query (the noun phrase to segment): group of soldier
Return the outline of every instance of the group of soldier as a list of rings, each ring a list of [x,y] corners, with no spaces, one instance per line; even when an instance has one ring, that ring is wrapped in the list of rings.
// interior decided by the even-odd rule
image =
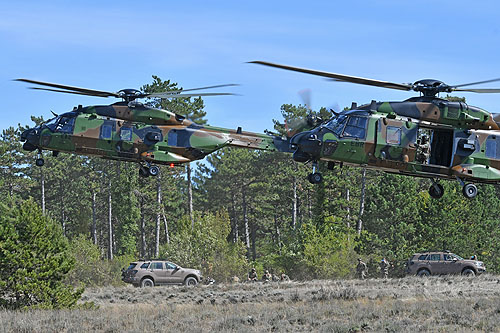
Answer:
[[[268,270],[265,270],[263,275],[260,281],[265,282],[281,282],[290,281],[289,277],[283,272],[282,271],[280,275],[271,274]],[[257,269],[253,268],[248,273],[247,281],[250,282],[255,282],[259,281],[256,270]]]
[[[363,262],[361,258],[358,258],[358,263],[356,267],[356,274],[359,279],[365,279],[367,275],[368,271],[367,266],[365,262]],[[379,264],[380,272],[380,277],[386,279],[388,278],[389,273],[389,269],[391,265],[386,259],[387,258],[383,258],[380,262]]]
[[[252,268],[249,272],[247,278],[247,282],[255,282],[259,281],[266,282],[279,282],[290,281],[290,278],[282,271],[280,275],[270,274],[269,270],[265,270],[260,280],[259,279],[255,268]],[[356,267],[356,274],[359,279],[366,279],[368,271],[367,264],[363,262],[361,258],[358,258],[358,263]],[[387,279],[389,274],[389,269],[392,265],[384,258],[379,262],[380,274],[381,278]]]

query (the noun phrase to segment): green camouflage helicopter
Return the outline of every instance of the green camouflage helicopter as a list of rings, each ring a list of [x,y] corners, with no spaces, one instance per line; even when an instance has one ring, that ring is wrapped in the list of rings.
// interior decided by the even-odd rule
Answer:
[[[310,183],[318,183],[322,181],[322,175],[316,171],[319,160],[327,161],[329,169],[333,168],[335,162],[382,170],[391,173],[428,178],[433,182],[428,192],[434,198],[441,198],[444,193],[443,186],[436,181],[440,179],[455,179],[461,184],[464,197],[473,198],[479,193],[474,183],[500,184],[500,114],[493,114],[483,109],[461,102],[449,101],[436,97],[439,93],[456,91],[482,93],[500,93],[500,89],[465,89],[461,87],[498,81],[497,79],[451,86],[435,79],[424,79],[411,84],[401,84],[289,66],[261,61],[253,61],[252,63],[320,76],[333,80],[394,89],[420,92],[420,96],[397,102],[373,102],[358,107],[354,102],[350,110],[335,113],[334,117],[324,122],[320,120],[309,122],[309,130],[303,131],[291,137],[290,142],[294,160],[300,162],[312,162],[313,172],[309,176]]]
[[[225,146],[233,146],[254,149],[290,151],[289,141],[276,136],[241,131],[241,126],[234,130],[196,124],[182,116],[166,110],[148,107],[136,100],[143,98],[183,98],[199,96],[233,95],[229,93],[197,93],[192,91],[198,90],[223,87],[232,85],[222,85],[156,93],[144,93],[135,89],[126,89],[115,92],[109,92],[82,88],[25,79],[16,80],[51,88],[32,87],[34,89],[91,96],[121,98],[122,101],[110,105],[75,107],[72,111],[59,115],[40,125],[22,132],[23,148],[28,151],[39,151],[36,166],[44,166],[44,161],[41,154],[42,150],[50,150],[55,157],[60,151],[85,155],[93,155],[108,159],[136,162],[140,164],[139,173],[143,177],[159,175],[158,164],[174,166],[203,158],[207,155]]]

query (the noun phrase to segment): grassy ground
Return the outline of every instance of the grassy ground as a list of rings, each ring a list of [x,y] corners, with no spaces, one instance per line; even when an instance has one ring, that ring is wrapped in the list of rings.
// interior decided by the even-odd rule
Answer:
[[[62,332],[77,332],[98,331],[113,332],[174,331],[308,331],[349,332],[372,331],[400,332],[405,331],[500,331],[500,276],[484,275],[476,278],[453,276],[422,278],[352,280],[241,284],[202,286],[191,288],[172,286],[143,289],[131,287],[88,289],[83,296],[83,301],[93,301],[99,308],[95,310],[50,311],[0,311],[0,331],[27,332],[53,331]]]

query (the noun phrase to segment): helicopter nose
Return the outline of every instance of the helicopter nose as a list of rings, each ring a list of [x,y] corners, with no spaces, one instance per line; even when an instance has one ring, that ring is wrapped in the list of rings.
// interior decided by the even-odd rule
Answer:
[[[39,144],[40,136],[39,131],[40,133],[39,128],[32,128],[24,131],[21,135],[21,141],[26,143],[23,144],[23,149],[27,151],[33,151],[37,149]]]
[[[320,158],[321,148],[322,143],[318,136],[317,131],[306,131],[297,134],[291,138],[291,148],[296,150],[293,154],[293,158],[295,161],[304,163],[313,160],[317,160]]]

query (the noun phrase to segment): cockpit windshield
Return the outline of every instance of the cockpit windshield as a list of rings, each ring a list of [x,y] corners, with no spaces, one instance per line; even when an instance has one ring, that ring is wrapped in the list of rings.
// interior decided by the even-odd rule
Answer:
[[[340,136],[344,128],[346,123],[347,117],[343,115],[340,115],[340,116],[332,118],[326,125],[329,129],[333,131],[337,137],[341,137]]]
[[[363,116],[353,115],[340,115],[331,119],[326,125],[326,127],[333,131],[337,137],[344,137],[359,138],[361,139],[365,137],[368,122],[368,118]]]
[[[45,124],[52,132],[68,133],[72,133],[74,125],[76,114],[71,112],[70,113],[66,113],[57,117],[52,119]]]

